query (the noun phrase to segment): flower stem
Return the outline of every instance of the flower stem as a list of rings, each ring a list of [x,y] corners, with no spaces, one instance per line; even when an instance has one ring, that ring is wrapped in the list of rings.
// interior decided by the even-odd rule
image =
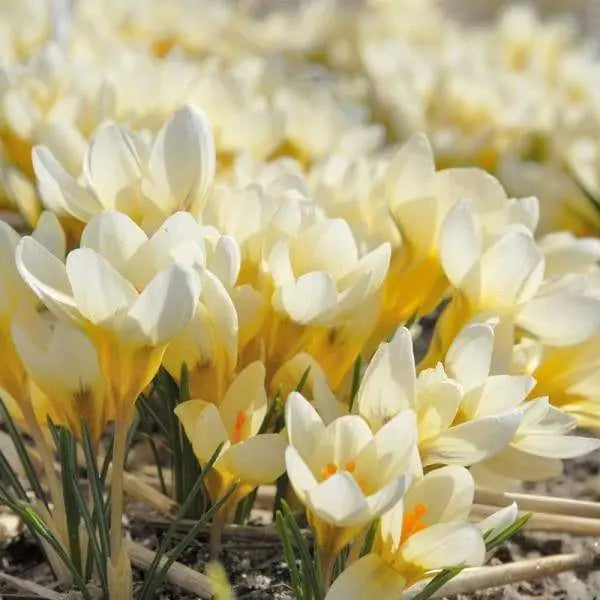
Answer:
[[[114,423],[114,448],[111,478],[111,513],[110,536],[111,560],[116,560],[120,553],[123,540],[123,536],[121,523],[123,508],[123,478],[128,426],[128,419],[117,419]]]
[[[210,537],[210,559],[214,561],[218,559],[221,549],[222,534],[228,514],[224,510],[219,510],[214,516],[211,524]]]
[[[328,590],[332,582],[333,573],[333,569],[335,562],[336,554],[325,548],[322,551],[321,560],[322,578],[325,590]]]

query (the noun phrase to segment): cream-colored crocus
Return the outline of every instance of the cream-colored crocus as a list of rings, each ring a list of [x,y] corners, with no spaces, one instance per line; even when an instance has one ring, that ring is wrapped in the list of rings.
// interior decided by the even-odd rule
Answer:
[[[537,396],[547,396],[552,405],[576,419],[579,426],[600,432],[600,382],[599,378],[600,368],[600,335],[597,334],[584,343],[566,348],[544,348],[539,341],[524,337],[515,347],[513,355],[513,367],[516,372],[531,373],[537,382],[533,393]]]
[[[424,364],[430,366],[433,361],[444,355],[452,340],[464,325],[472,319],[483,320],[494,316],[500,319],[495,331],[502,351],[498,353],[498,360],[504,360],[497,367],[507,373],[509,367],[508,360],[517,327],[532,334],[545,344],[553,346],[567,346],[580,343],[600,329],[600,301],[589,294],[579,279],[566,276],[544,280],[544,256],[529,230],[518,223],[509,224],[494,235],[486,234],[482,220],[468,201],[455,205],[444,222],[440,238],[441,257],[445,272],[456,291],[449,306],[445,310],[437,325],[433,340]]]
[[[427,369],[416,376],[411,334],[406,328],[399,328],[390,343],[385,342],[380,345],[364,373],[355,402],[355,410],[366,419],[373,431],[377,431],[388,421],[402,411],[409,409],[416,412],[418,431],[418,447],[420,459],[424,465],[451,464],[466,466],[479,462],[498,453],[509,443],[518,427],[522,415],[507,404],[493,413],[475,415],[468,421],[459,419],[459,411],[463,394],[462,384],[447,375],[441,363],[432,369]]]
[[[173,212],[193,208],[200,209],[213,178],[215,167],[215,149],[210,126],[204,114],[198,108],[188,105],[174,113],[158,132],[152,141],[147,134],[130,131],[117,124],[108,124],[100,127],[95,133],[85,154],[82,173],[78,178],[70,173],[49,148],[40,144],[33,149],[33,165],[42,201],[51,210],[85,223],[103,210],[117,210],[126,214],[148,231],[153,231]]]
[[[381,285],[386,275],[390,256],[390,244],[384,243],[360,257],[356,241],[346,221],[342,219],[325,219],[308,226],[291,239],[276,241],[267,255],[266,268],[272,279],[274,289],[272,297],[273,314],[267,326],[266,339],[266,350],[270,366],[277,368],[301,349],[312,355],[327,373],[334,388],[338,387],[371,333],[376,315],[375,293]],[[290,346],[290,339],[294,339],[294,344]]]
[[[487,470],[507,478],[517,480],[538,480],[552,477],[562,472],[562,460],[587,454],[600,446],[600,441],[593,438],[567,435],[577,426],[575,420],[557,408],[550,406],[547,398],[527,399],[535,384],[534,378],[529,375],[489,375],[494,351],[494,330],[491,324],[477,324],[466,327],[453,343],[446,358],[446,366],[449,372],[463,384],[464,392],[460,407],[460,418],[468,421],[495,415],[501,411],[516,410],[522,414],[513,437],[502,450],[477,465],[478,473]]]
[[[209,460],[220,444],[224,444],[211,472],[207,476],[207,486],[212,501],[216,502],[227,490],[232,483],[239,482],[239,486],[228,503],[231,508],[257,486],[274,482],[285,469],[284,459],[285,439],[279,434],[259,433],[267,412],[268,402],[265,390],[265,368],[259,361],[249,365],[235,377],[218,404],[201,400],[191,400],[177,406],[175,411],[183,426],[187,436],[200,463],[204,464]]]
[[[86,227],[82,235],[81,248],[69,252],[65,265],[33,237],[27,236],[20,241],[16,253],[17,266],[23,279],[46,306],[59,318],[78,326],[89,334],[97,349],[102,370],[106,381],[111,415],[118,419],[129,419],[137,394],[149,383],[157,370],[168,341],[188,324],[194,313],[200,290],[199,277],[191,267],[175,262],[163,268],[157,264],[146,265],[152,276],[144,286],[138,288],[126,277],[127,264],[144,245],[150,243],[141,229],[122,213],[106,212],[93,219]]]
[[[176,262],[164,267],[153,265],[148,270],[154,275],[147,284],[138,288],[125,275],[128,263],[143,246],[149,242],[144,232],[126,215],[116,212],[105,212],[92,219],[82,233],[81,247],[68,253],[65,265],[31,236],[24,237],[17,246],[16,261],[20,274],[32,290],[57,317],[84,330],[95,345],[106,388],[108,418],[115,419],[115,436],[112,478],[111,529],[111,553],[109,569],[109,586],[115,599],[131,597],[131,573],[123,542],[121,523],[123,497],[122,480],[127,432],[137,397],[156,374],[168,342],[188,324],[194,315],[200,290],[200,281],[195,269]]]
[[[54,318],[51,314],[40,315],[36,311],[23,308],[13,323],[11,331],[15,346],[28,374],[47,399],[57,417],[54,423],[67,426],[76,436],[80,437],[81,421],[85,422],[89,428],[93,443],[97,443],[107,420],[105,405],[105,385],[94,345],[86,335],[78,329]]]
[[[448,466],[430,472],[413,484],[400,502],[382,516],[373,551],[349,566],[336,580],[326,596],[328,600],[347,600],[364,598],[365,594],[385,600],[394,600],[400,597],[403,590],[441,569],[454,566],[479,566],[485,561],[486,555],[482,528],[467,522],[474,498],[474,480],[464,467]]]
[[[290,445],[286,451],[286,468],[291,485],[306,508],[309,521],[324,552],[324,560],[329,564],[341,549],[373,520],[391,508],[403,495],[410,481],[409,472],[414,451],[416,438],[415,415],[410,411],[404,411],[391,420],[374,435],[365,420],[357,415],[345,415],[335,419],[326,425],[311,404],[300,393],[294,392],[286,399],[285,420]]]

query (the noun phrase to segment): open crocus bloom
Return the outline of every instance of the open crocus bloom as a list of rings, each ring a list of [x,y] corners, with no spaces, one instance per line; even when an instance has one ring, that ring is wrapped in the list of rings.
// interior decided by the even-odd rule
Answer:
[[[585,275],[554,277],[544,282],[545,263],[543,253],[536,243],[530,230],[524,224],[527,219],[520,212],[514,211],[513,222],[503,223],[499,230],[486,231],[486,225],[467,200],[456,204],[445,219],[440,236],[440,251],[445,273],[457,291],[439,321],[426,364],[431,364],[432,360],[449,347],[451,341],[465,323],[475,318],[481,321],[496,316],[501,320],[497,328],[503,331],[502,338],[505,350],[502,354],[505,358],[510,356],[509,349],[513,342],[515,326],[521,328],[540,339],[545,344],[556,346],[568,346],[582,342],[600,329],[600,301],[587,293]]]
[[[171,213],[193,207],[199,209],[203,205],[207,190],[213,179],[215,168],[215,149],[209,122],[198,108],[188,105],[175,112],[159,131],[151,145],[147,136],[130,131],[116,124],[107,124],[97,130],[84,157],[84,169],[79,181],[68,171],[47,147],[40,145],[33,148],[33,165],[44,205],[58,214],[68,216],[85,223],[104,210],[118,210],[125,213],[147,230],[153,230]]]
[[[411,486],[402,500],[381,518],[379,536],[375,543],[373,552],[361,558],[347,569],[334,583],[327,596],[328,600],[343,600],[364,598],[365,590],[375,598],[396,600],[402,591],[436,570],[457,565],[478,566],[485,562],[485,546],[482,528],[466,522],[472,506],[474,491],[474,480],[465,468],[454,466],[448,466],[430,472]],[[486,530],[494,527],[491,521]]]
[[[403,411],[387,423],[374,436],[365,420],[357,415],[344,415],[325,425],[316,411],[301,394],[294,392],[286,400],[285,417],[290,446],[286,449],[286,468],[291,483],[300,500],[305,504],[310,522],[321,546],[332,557],[367,524],[391,508],[403,495],[410,481],[409,471],[415,448],[416,434],[415,417],[413,411]]]
[[[224,444],[220,454],[207,477],[207,486],[212,500],[217,501],[232,483],[239,482],[239,486],[226,505],[232,507],[257,486],[274,482],[285,470],[284,455],[286,443],[280,434],[259,433],[267,411],[267,398],[264,386],[265,370],[263,363],[257,362],[251,364],[238,374],[229,387],[219,406],[200,400],[191,400],[178,405],[175,411],[183,426],[187,436],[200,463],[204,464],[209,460],[220,444]]]
[[[135,262],[137,253],[149,241],[143,231],[122,213],[106,212],[93,219],[83,231],[81,247],[69,253],[65,265],[33,237],[27,236],[20,241],[16,253],[17,266],[22,278],[55,316],[86,330],[96,347],[101,367],[106,380],[110,413],[116,416],[128,417],[137,396],[153,377],[160,364],[166,345],[170,339],[188,324],[194,313],[200,291],[198,274],[189,266],[173,263],[163,268],[153,265],[152,278],[144,287],[136,288],[131,279],[126,277],[129,261]]]
[[[495,454],[507,445],[512,438],[520,421],[520,412],[507,407],[492,414],[480,415],[466,422],[457,422],[462,395],[462,388],[460,383],[448,377],[441,365],[424,371],[416,378],[411,335],[406,328],[400,327],[391,342],[380,345],[364,374],[356,399],[356,408],[375,431],[401,411],[411,409],[417,413],[418,437],[418,446],[423,464],[455,464],[466,466],[480,461]]]

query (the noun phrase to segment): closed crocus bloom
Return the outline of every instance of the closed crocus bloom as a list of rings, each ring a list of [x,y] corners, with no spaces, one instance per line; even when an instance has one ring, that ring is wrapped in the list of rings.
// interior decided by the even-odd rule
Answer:
[[[286,400],[285,419],[290,445],[286,451],[286,468],[292,487],[306,508],[309,521],[326,556],[331,559],[370,522],[388,510],[402,497],[410,480],[409,472],[416,439],[415,416],[411,411],[404,411],[391,420],[374,435],[365,421],[359,415],[344,415],[326,425],[313,407],[301,394],[294,392]]]
[[[20,307],[32,307],[36,304],[37,300],[23,281],[19,274],[15,260],[15,252],[21,237],[7,224],[0,220],[0,347],[3,359],[0,363],[0,388],[5,390],[18,403],[28,394],[27,387],[27,376],[13,345],[11,333],[11,325]],[[65,248],[65,237],[58,221],[52,213],[44,212],[39,219],[37,227],[31,236],[59,261],[64,258]]]
[[[282,474],[285,468],[284,455],[286,443],[281,434],[259,433],[267,411],[267,398],[264,386],[265,368],[259,361],[251,364],[238,374],[217,406],[202,400],[191,400],[178,405],[175,411],[183,426],[198,459],[203,466],[223,442],[223,447],[212,469],[207,475],[207,487],[212,501],[216,502],[227,490],[232,483],[239,482],[237,489],[221,511],[223,519],[236,504],[258,485],[272,483]]]
[[[127,262],[148,240],[142,230],[123,214],[115,212],[106,212],[91,221],[83,232],[81,248],[70,252],[64,265],[33,237],[25,236],[17,246],[17,265],[22,277],[33,291],[56,316],[85,330],[96,346],[101,367],[106,380],[110,414],[126,419],[130,416],[136,397],[150,381],[157,370],[168,342],[188,324],[194,313],[200,290],[199,277],[191,267],[174,262],[162,269],[155,267],[154,275],[146,285],[137,289],[125,275]]]
[[[482,531],[476,524],[466,523],[472,506],[474,491],[474,480],[466,469],[455,466],[448,466],[429,472],[409,488],[403,499],[381,518],[379,532],[372,553],[361,558],[342,573],[334,583],[327,595],[328,600],[363,598],[366,590],[378,598],[391,600],[399,597],[403,590],[440,569],[457,565],[466,566],[480,566],[485,560],[485,545]]]
[[[83,419],[89,428],[93,443],[97,443],[106,422],[110,417],[105,410],[105,386],[95,348],[89,338],[77,328],[56,319],[50,314],[40,315],[35,311],[24,308],[14,322],[12,328],[12,336],[19,355],[29,375],[47,399],[52,407],[55,423],[67,426],[75,435],[80,436],[80,424]]]
[[[407,328],[399,328],[391,341],[380,345],[364,374],[355,402],[356,409],[376,431],[403,410],[410,409],[416,412],[420,460],[426,465],[445,464],[469,465],[494,455],[506,446],[512,438],[518,426],[521,416],[518,410],[511,410],[512,406],[500,407],[494,414],[478,415],[464,423],[458,418],[463,392],[461,384],[447,375],[442,365],[423,371],[416,377],[411,335]]]
[[[497,332],[502,331],[503,356],[505,361],[500,367],[506,372],[509,366],[506,360],[510,354],[516,326],[538,337],[545,344],[556,346],[567,346],[580,343],[595,333],[600,326],[600,302],[587,293],[584,274],[576,278],[569,274],[544,281],[544,256],[529,230],[520,223],[510,223],[498,232],[485,235],[484,223],[475,213],[471,204],[467,201],[456,204],[444,222],[440,242],[442,261],[446,274],[456,289],[452,301],[439,320],[431,347],[423,364],[430,366],[435,359],[444,354],[454,336],[470,319],[484,320],[493,316],[500,317]]]

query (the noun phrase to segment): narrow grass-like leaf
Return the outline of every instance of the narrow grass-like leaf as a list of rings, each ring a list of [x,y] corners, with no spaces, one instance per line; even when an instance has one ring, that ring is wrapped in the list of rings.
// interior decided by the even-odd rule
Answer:
[[[0,452],[0,476],[5,483],[5,486],[12,488],[14,492],[20,500],[27,501],[28,499],[27,494],[12,467],[2,452]]]
[[[222,442],[217,448],[196,480],[194,485],[184,502],[179,508],[178,513],[172,524],[171,524],[162,540],[158,550],[146,574],[146,578],[139,595],[140,600],[153,597],[147,595],[159,565],[161,559],[169,547],[181,521],[185,516],[189,508],[202,488],[205,475],[212,467],[219,456],[224,444]]]
[[[34,535],[46,541],[54,550],[71,573],[74,583],[81,592],[84,600],[92,600],[92,596],[87,588],[85,583],[78,570],[68,555],[60,542],[49,529],[43,521],[31,507],[22,502],[8,504],[9,508],[20,517]]]
[[[412,598],[412,600],[427,600],[443,586],[460,573],[465,568],[462,564],[454,567],[446,568],[439,572],[417,595]]]
[[[304,372],[301,377],[295,389],[295,391],[301,393],[304,386],[308,378],[311,369],[310,365]]]
[[[77,486],[78,476],[75,455],[75,445],[73,436],[66,428],[60,428],[58,435],[59,446],[58,446],[62,475],[61,479],[66,517],[68,539],[71,559],[75,567],[81,575],[83,573],[79,530],[81,519],[79,508],[76,498],[77,493],[74,488]]]
[[[81,425],[82,439],[82,443],[86,464],[87,475],[94,507],[92,518],[92,523],[97,527],[99,540],[100,550],[104,557],[108,557],[110,553],[109,532],[108,522],[105,517],[105,505],[103,491],[103,486],[98,469],[90,433],[89,428],[86,422],[82,420]]]
[[[510,525],[493,537],[488,536],[484,536],[486,545],[486,549],[488,552],[494,549],[516,534],[520,530],[521,530],[531,517],[533,513],[527,513],[516,519],[511,525]]]
[[[295,556],[290,538],[290,534],[287,529],[285,522],[285,519],[281,511],[278,511],[276,517],[276,525],[281,541],[285,558],[290,573],[290,577],[296,600],[309,600],[305,598],[305,593],[301,581],[300,573],[297,565]]]
[[[41,484],[23,441],[22,435],[17,428],[0,394],[0,413],[8,434],[9,434],[13,443],[30,485],[37,498],[41,500],[48,507],[48,503]]]
[[[352,377],[352,383],[350,397],[349,408],[349,412],[352,413],[353,408],[355,400],[359,390],[361,381],[361,368],[362,360],[361,355],[358,355],[354,363]]]
[[[317,600],[324,598],[324,583],[322,580],[321,573],[316,571],[315,562],[311,555],[310,550],[289,506],[283,499],[281,505],[281,512],[285,518],[285,522],[291,534],[295,545],[299,550],[302,565],[303,577],[307,578],[309,582],[313,597]]]
[[[368,528],[360,554],[361,557],[371,552],[376,536],[379,524],[379,519],[374,519],[371,523]]]

